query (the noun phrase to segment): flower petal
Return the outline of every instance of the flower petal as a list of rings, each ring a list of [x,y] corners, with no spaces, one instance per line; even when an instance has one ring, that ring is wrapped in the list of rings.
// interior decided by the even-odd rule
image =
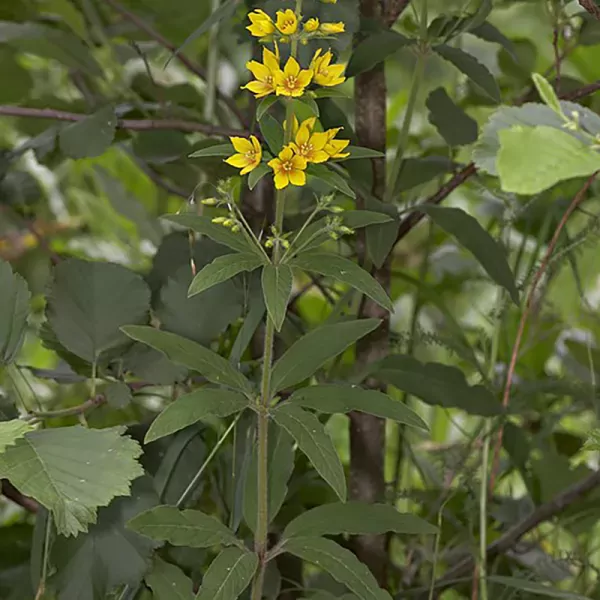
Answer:
[[[243,168],[247,166],[249,162],[249,160],[245,155],[241,154],[235,154],[225,160],[226,163],[236,168]]]
[[[254,151],[253,145],[250,140],[244,137],[230,137],[231,142],[236,151],[243,154],[245,153]]]
[[[269,48],[263,47],[263,62],[266,67],[271,73],[275,72],[279,70],[279,59],[277,55],[268,49]]]
[[[271,77],[271,72],[268,67],[259,62],[255,61],[250,61],[246,63],[246,68],[248,68],[257,80],[265,81],[270,75]]]
[[[329,141],[327,133],[321,132],[314,132],[310,138],[310,142],[313,147],[316,151],[322,150]]]
[[[289,180],[293,185],[298,186],[304,186],[306,183],[306,173],[301,170],[292,170],[289,174]]]
[[[306,159],[301,156],[297,155],[293,155],[293,157],[291,157],[291,165],[292,163],[293,170],[305,170],[307,167],[307,163]]]
[[[312,79],[313,75],[313,71],[309,70],[303,70],[298,73],[297,79],[297,87],[305,88],[309,85]]]
[[[276,189],[282,189],[288,186],[290,180],[288,175],[285,171],[275,172],[274,181]]]
[[[286,77],[293,76],[297,76],[300,72],[300,66],[298,62],[294,57],[290,57],[287,62],[284,69],[284,73]]]
[[[294,156],[294,154],[292,148],[288,145],[282,149],[279,155],[279,159],[283,162],[290,161]]]

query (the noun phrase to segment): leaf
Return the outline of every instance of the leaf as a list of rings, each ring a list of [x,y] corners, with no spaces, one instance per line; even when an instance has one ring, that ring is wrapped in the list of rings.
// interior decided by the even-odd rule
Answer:
[[[52,512],[57,531],[65,536],[74,535],[88,529],[88,524],[96,522],[96,508],[107,505],[114,497],[128,495],[131,481],[144,474],[143,469],[136,460],[142,452],[140,446],[130,438],[121,435],[122,428],[110,428],[98,430],[75,426],[29,432],[13,446],[9,446],[0,456],[0,477],[9,479],[22,493],[35,499]]]
[[[82,120],[66,126],[60,130],[59,135],[60,148],[65,155],[71,158],[77,159],[100,156],[107,150],[113,141],[117,125],[117,119],[113,107],[107,106]]]
[[[211,415],[225,417],[243,410],[248,406],[248,399],[242,394],[228,390],[203,387],[178,398],[164,409],[151,425],[145,437],[146,444],[176,432],[200,421]]]
[[[257,106],[256,113],[256,118],[259,122],[272,106],[280,99],[274,95],[263,97]]]
[[[376,390],[369,390],[357,386],[328,384],[305,387],[295,391],[289,398],[289,402],[305,408],[309,408],[318,412],[330,414],[341,413],[345,414],[351,411],[356,411],[374,415],[383,418],[388,419],[427,431],[427,425],[420,416],[399,400],[395,400],[386,394]]]
[[[152,591],[154,600],[193,600],[194,597],[192,581],[177,566],[163,561],[159,558],[155,557],[152,569],[145,577],[145,581],[147,585]]]
[[[247,394],[252,394],[252,387],[249,381],[226,360],[212,351],[183,337],[171,333],[158,330],[151,327],[137,326],[122,327],[125,334],[134,339],[148,345],[164,354],[170,360],[200,373],[212,383],[224,385],[237,389]]]
[[[469,386],[462,371],[457,368],[437,363],[422,363],[409,355],[392,355],[382,360],[376,373],[377,378],[421,399],[428,404],[440,406],[447,408],[460,408],[470,414],[490,417],[502,414],[502,407],[492,393],[483,385]]]
[[[308,165],[306,173],[311,176],[322,181],[332,188],[337,190],[350,197],[351,199],[357,197],[345,179],[337,173],[332,171],[322,164],[311,164]]]
[[[437,533],[438,529],[424,520],[409,513],[401,513],[389,504],[370,504],[366,502],[351,501],[342,503],[337,502],[321,505],[302,513],[288,524],[283,533],[283,539],[304,536],[342,535],[346,534],[353,535],[382,534],[388,532],[394,532],[399,534],[430,535]]]
[[[265,114],[259,122],[259,126],[261,133],[273,155],[277,156],[282,150],[284,143],[284,131],[282,126],[279,121],[269,114]]]
[[[346,498],[346,482],[343,468],[331,438],[322,425],[314,415],[303,410],[298,406],[288,403],[284,403],[277,406],[272,412],[272,416],[276,423],[285,429],[296,441],[300,450],[307,456],[317,471],[332,488],[343,502]]]
[[[532,73],[532,79],[541,98],[548,107],[558,114],[562,116],[562,110],[559,99],[550,83],[541,75],[537,73]]]
[[[354,554],[329,539],[316,537],[300,537],[285,541],[284,550],[291,554],[316,565],[330,574],[334,579],[348,588],[362,600],[391,600],[391,596],[385,591],[379,588],[375,579],[367,567],[357,559]]]
[[[0,454],[9,446],[13,445],[27,433],[35,430],[36,428],[27,422],[20,419],[15,419],[7,421],[0,421]]]
[[[369,148],[349,145],[344,151],[350,153],[349,157],[342,159],[335,159],[341,162],[346,160],[359,159],[385,158],[385,154],[376,150]]]
[[[30,294],[26,283],[20,275],[13,273],[10,264],[0,259],[0,287],[3,291],[0,295],[0,365],[7,365],[14,361],[22,345],[29,312],[29,306]]]
[[[189,288],[188,297],[191,297],[229,279],[242,272],[250,272],[259,267],[266,260],[264,256],[262,261],[256,253],[236,253],[219,256],[197,273],[192,282]]]
[[[262,285],[264,300],[269,316],[273,322],[277,331],[280,331],[285,319],[288,301],[291,294],[293,282],[293,276],[291,268],[287,265],[283,264],[277,265],[267,264],[262,271]]]
[[[444,59],[452,64],[469,78],[479,88],[488,96],[497,103],[501,101],[500,91],[497,83],[493,76],[484,65],[479,62],[474,56],[460,49],[443,44],[434,47],[433,50]]]
[[[59,263],[54,269],[54,275],[49,294],[46,312],[49,323],[59,342],[70,352],[90,363],[96,361],[103,352],[114,349],[127,343],[127,339],[120,330],[123,325],[144,323],[148,320],[150,292],[144,280],[138,275],[119,265],[107,263],[69,259]]]
[[[454,102],[443,87],[438,87],[429,94],[426,104],[429,111],[429,121],[433,124],[449,146],[458,146],[471,144],[477,140],[478,132],[477,122],[470,117],[459,107]]]
[[[261,287],[259,287],[260,283],[257,277],[251,283],[248,295],[248,310],[244,317],[243,324],[239,330],[231,351],[229,358],[230,362],[235,365],[239,364],[244,353],[251,342],[254,335],[262,321],[266,311]],[[256,280],[259,285],[252,285]]]
[[[314,98],[308,95],[303,96],[298,98],[294,98],[293,105],[293,109],[296,116],[300,122],[311,117],[319,117],[319,108]]]
[[[128,406],[132,399],[132,395],[130,387],[126,384],[120,381],[116,381],[108,384],[104,390],[104,395],[109,406],[116,409],[122,409]]]
[[[175,546],[186,546],[194,548],[207,548],[217,545],[237,545],[242,544],[229,529],[216,518],[196,510],[180,510],[171,506],[157,506],[140,514],[128,522],[127,527],[131,530],[156,541],[167,542]]]
[[[266,163],[261,163],[254,169],[250,173],[248,177],[248,186],[250,190],[253,190],[261,179],[268,174],[271,170]]]
[[[248,586],[258,567],[258,558],[256,554],[239,548],[227,548],[216,557],[204,575],[201,588],[195,600],[236,600]]]
[[[380,224],[389,222],[393,219],[388,215],[380,212],[364,210],[350,210],[342,212],[341,216],[345,225],[353,229],[356,229],[369,226],[369,225]]]
[[[314,252],[303,252],[290,261],[289,265],[311,272],[318,273],[327,277],[331,277],[349,285],[367,296],[389,311],[394,312],[393,304],[383,287],[370,274],[355,263],[337,254],[312,251]]]
[[[473,22],[472,20],[468,33],[488,42],[500,44],[516,63],[518,62],[518,58],[515,46],[512,41],[505,36],[494,26],[490,22],[485,21],[473,27]]]
[[[579,177],[589,176],[600,169],[600,154],[564,131],[550,127],[539,126],[534,128],[516,127],[499,131],[500,147],[497,160],[497,167],[502,189],[507,192],[529,195],[540,193],[561,181]]]
[[[414,158],[410,157],[403,160],[398,180],[397,190],[406,191],[423,184],[428,183],[442,175],[451,172],[454,166],[451,160],[446,157],[438,156],[427,156],[420,158]]]
[[[550,587],[530,580],[504,576],[493,575],[488,577],[489,581],[512,588],[517,589],[537,595],[548,597],[558,598],[566,600],[590,600],[590,598],[571,592],[561,590],[554,587]]]
[[[394,31],[388,30],[383,30],[370,35],[356,46],[352,54],[346,69],[346,77],[353,77],[363,72],[369,71],[378,64],[402,48],[413,43],[410,39]]]
[[[189,158],[223,157],[228,157],[235,153],[235,149],[231,143],[226,144],[212,145],[195,151],[188,155]]]
[[[321,326],[311,331],[294,343],[274,365],[271,383],[273,393],[301,382],[310,376],[328,360],[335,357],[357,341],[378,327],[380,323],[380,319],[364,319]]]
[[[428,205],[424,205],[419,208],[431,217],[434,222],[452,236],[462,245],[469,250],[493,280],[508,291],[515,304],[519,304],[519,295],[513,274],[507,261],[503,247],[482,228],[478,221],[461,209],[457,208]]]

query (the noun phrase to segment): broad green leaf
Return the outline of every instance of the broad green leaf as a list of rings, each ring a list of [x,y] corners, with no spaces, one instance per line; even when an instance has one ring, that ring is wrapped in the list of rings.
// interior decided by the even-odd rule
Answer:
[[[392,355],[382,360],[375,375],[379,379],[421,399],[428,404],[440,406],[447,408],[460,408],[470,414],[490,417],[502,414],[502,406],[488,389],[481,385],[469,386],[466,381],[464,373],[458,368],[437,363],[422,363],[409,355]]]
[[[261,163],[254,169],[250,173],[248,177],[248,186],[250,190],[253,190],[261,179],[268,174],[271,170],[269,166],[265,163]]]
[[[277,265],[267,264],[262,271],[262,287],[265,304],[270,318],[273,322],[277,331],[280,331],[286,316],[287,305],[292,291],[293,279],[293,274],[291,269],[288,265],[284,264]]]
[[[113,107],[107,106],[80,121],[66,126],[60,130],[59,137],[60,148],[66,156],[76,159],[96,157],[102,155],[109,147],[113,141],[117,124],[117,119]]]
[[[231,547],[222,551],[211,564],[204,575],[201,588],[197,595],[195,600],[236,600],[249,585],[258,567],[258,558],[255,553]]]
[[[165,165],[188,157],[193,149],[188,140],[185,133],[175,131],[153,130],[139,132],[133,139],[132,150],[135,156],[149,163],[159,165]],[[214,148],[220,144],[211,139],[202,141],[202,148]]]
[[[385,591],[379,588],[375,579],[367,567],[357,559],[354,554],[331,540],[324,538],[307,536],[290,539],[285,542],[284,551],[316,565],[331,575],[335,580],[344,585],[355,594],[361,600],[391,600],[391,596]]]
[[[483,40],[501,45],[515,62],[518,62],[518,58],[515,46],[515,44],[490,23],[486,21],[479,24],[473,27],[474,20],[472,21],[468,32],[473,35]]]
[[[319,108],[314,98],[308,95],[306,95],[294,99],[293,107],[297,118],[301,121],[311,117],[319,117]]]
[[[111,350],[129,342],[120,329],[123,325],[146,323],[149,317],[150,292],[147,285],[139,275],[119,265],[101,262],[92,262],[75,259],[69,259],[59,263],[54,269],[54,275],[49,294],[46,312],[49,323],[59,342],[70,352],[90,363],[96,361],[104,351]]]
[[[388,532],[394,532],[400,534],[423,535],[431,535],[437,533],[438,529],[422,519],[410,513],[401,513],[389,504],[371,504],[364,502],[350,501],[342,503],[338,502],[320,505],[301,514],[288,524],[283,533],[284,538],[307,536],[339,535],[346,534],[352,535],[381,534]]]
[[[260,256],[254,253],[236,253],[232,254],[228,254],[218,257],[199,271],[194,278],[189,288],[188,296],[190,297],[200,293],[218,284],[228,280],[242,272],[250,272],[259,267],[266,259],[261,260]]]
[[[323,164],[311,164],[308,165],[306,174],[322,181],[332,188],[341,192],[351,198],[356,198],[355,194],[344,177],[331,170]]]
[[[318,385],[302,388],[294,392],[288,402],[326,414],[345,413],[352,411],[362,412],[388,419],[427,431],[428,427],[421,417],[399,400],[394,399],[379,391],[366,389],[356,386],[328,384],[330,385]]]
[[[548,107],[558,114],[562,116],[562,110],[559,99],[550,83],[541,75],[537,73],[533,73],[532,78],[536,88],[541,98]]]
[[[458,208],[430,205],[424,205],[420,207],[434,222],[452,236],[462,245],[469,250],[493,280],[508,291],[516,305],[519,301],[519,296],[514,277],[507,260],[503,247],[482,228],[478,221],[463,210]]]
[[[283,147],[284,137],[284,131],[282,126],[277,119],[275,119],[271,114],[265,113],[259,123],[260,131],[268,146],[272,154],[276,156],[280,153]]]
[[[317,418],[311,413],[305,411],[298,406],[287,403],[279,404],[271,413],[275,422],[286,430],[296,441],[300,450],[307,456],[317,471],[333,489],[343,502],[346,498],[346,482],[343,468],[331,438]]]
[[[363,72],[368,71],[402,48],[412,43],[410,39],[397,32],[390,30],[383,30],[372,34],[358,44],[354,49],[347,67],[346,72],[347,77],[353,77]]]
[[[420,185],[428,183],[453,170],[454,166],[453,162],[446,157],[438,156],[428,156],[416,158],[410,157],[404,160],[399,175],[397,189],[403,191],[409,190]]]
[[[131,338],[143,343],[161,352],[170,360],[200,373],[213,383],[228,386],[248,394],[252,394],[252,387],[249,381],[225,359],[212,351],[183,337],[167,332],[144,326],[128,326],[122,328],[125,334]]]
[[[549,127],[540,126],[532,128],[516,127],[499,131],[500,147],[497,160],[497,167],[502,189],[507,192],[529,195],[540,193],[561,181],[579,177],[589,176],[600,169],[600,154],[589,146],[563,131]]]
[[[355,159],[361,159],[384,158],[385,154],[376,150],[370,148],[350,145],[343,151],[351,154],[347,158],[339,159],[335,159],[338,161],[343,161]]]
[[[194,597],[192,581],[182,572],[180,568],[172,564],[165,562],[159,558],[155,557],[151,571],[145,577],[145,581],[148,587],[152,590],[154,600],[193,600]]]
[[[321,88],[313,91],[312,93],[316,99],[323,98],[342,98],[347,99],[351,97],[348,93],[334,87],[335,88]]]
[[[46,508],[52,512],[57,531],[66,536],[75,535],[88,529],[88,525],[95,522],[97,508],[108,504],[114,497],[129,495],[131,481],[142,475],[143,470],[137,459],[142,451],[139,445],[130,438],[121,435],[122,428],[111,428],[98,430],[75,426],[29,432],[13,446],[8,446],[0,456],[0,477],[9,479],[22,493],[35,499]]]
[[[13,445],[28,432],[35,431],[36,428],[27,422],[20,419],[15,419],[7,421],[0,421],[0,454],[4,451],[6,447]]]
[[[275,95],[270,95],[261,99],[257,106],[256,113],[256,117],[259,122],[272,106],[279,100],[279,97]]]
[[[157,506],[140,514],[128,522],[127,527],[133,531],[157,541],[166,541],[175,546],[186,546],[196,548],[206,548],[218,545],[240,545],[241,543],[230,530],[216,518],[196,510],[180,510],[171,506]]]
[[[359,320],[337,323],[332,325],[325,325],[311,331],[294,343],[274,365],[271,382],[272,394],[301,382],[310,376],[328,360],[335,357],[357,341],[378,327],[380,323],[380,319],[363,319]]]
[[[303,252],[290,261],[289,265],[311,272],[318,273],[327,277],[331,277],[353,287],[367,296],[389,311],[394,312],[393,304],[383,287],[370,274],[355,263],[337,254],[311,251],[312,252]]]
[[[105,399],[109,406],[116,409],[122,409],[128,406],[132,399],[132,393],[130,387],[126,384],[120,381],[116,381],[108,384],[104,390]]]
[[[341,214],[344,224],[351,228],[356,229],[369,226],[370,225],[386,223],[390,222],[393,219],[388,215],[380,212],[365,210],[348,210],[350,211],[345,211]]]
[[[178,398],[174,402],[167,406],[153,422],[145,437],[146,444],[176,432],[200,421],[208,416],[225,417],[243,410],[248,406],[248,399],[242,394],[229,390],[203,387]]]
[[[0,259],[0,288],[2,292],[0,296],[0,365],[7,365],[14,360],[22,345],[29,312],[29,304],[30,294],[26,283],[19,274],[13,273],[10,264]]]
[[[397,240],[399,228],[399,220],[393,220],[393,221],[367,229],[366,234],[367,250],[368,256],[379,270],[391,252]]]
[[[557,598],[567,600],[591,600],[589,597],[541,584],[530,580],[513,577],[493,575],[488,577],[488,581],[519,590],[530,593],[536,596],[541,596]]]
[[[197,150],[190,154],[189,153],[189,158],[217,157],[228,157],[236,152],[232,144],[225,144],[213,145]]]
[[[478,132],[477,122],[466,114],[461,108],[456,105],[443,87],[438,87],[429,94],[426,104],[429,111],[429,121],[433,124],[449,146],[458,146],[471,144],[477,140]]]

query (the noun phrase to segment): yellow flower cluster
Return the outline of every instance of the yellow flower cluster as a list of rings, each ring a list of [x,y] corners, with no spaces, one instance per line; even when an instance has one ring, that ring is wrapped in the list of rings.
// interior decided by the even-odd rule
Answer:
[[[328,22],[320,23],[317,18],[311,18],[306,21],[300,31],[300,20],[293,10],[289,9],[277,11],[275,21],[261,9],[257,9],[248,14],[251,23],[247,28],[252,35],[267,41],[277,40],[287,42],[293,35],[305,42],[306,35],[312,37],[317,36],[324,37],[345,32],[344,22]]]

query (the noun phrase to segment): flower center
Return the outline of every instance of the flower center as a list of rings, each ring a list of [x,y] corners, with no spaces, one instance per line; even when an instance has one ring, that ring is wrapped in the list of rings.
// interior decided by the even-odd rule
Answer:
[[[308,143],[303,144],[299,147],[300,153],[300,154],[305,155],[306,155],[310,154],[313,150],[313,146],[310,142],[306,142]]]
[[[295,76],[291,75],[286,78],[286,84],[289,89],[293,89],[296,87],[297,83],[297,79]]]
[[[245,157],[250,160],[255,160],[256,156],[256,151],[252,150],[250,151],[245,153]]]
[[[294,20],[288,19],[289,20],[285,20],[283,24],[284,28],[292,28],[294,25],[295,24]]]
[[[286,172],[287,173],[291,172],[293,169],[293,165],[291,161],[286,161],[282,163],[282,170]]]
[[[274,76],[270,75],[266,77],[265,82],[270,85],[273,83],[273,77]]]

